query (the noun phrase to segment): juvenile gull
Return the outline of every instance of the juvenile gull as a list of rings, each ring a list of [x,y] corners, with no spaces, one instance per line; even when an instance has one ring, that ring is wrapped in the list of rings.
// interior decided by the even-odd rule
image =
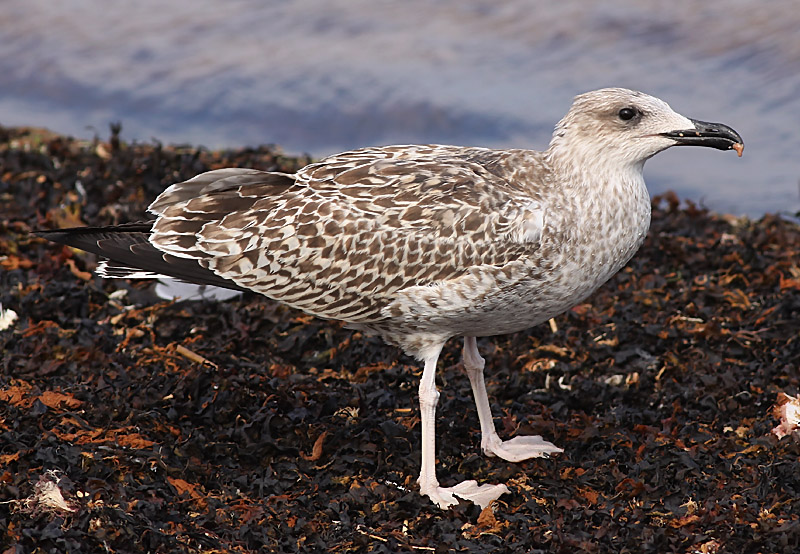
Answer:
[[[422,436],[421,492],[443,509],[465,498],[484,507],[508,490],[504,484],[478,486],[474,480],[442,488],[435,473],[435,411],[439,394],[435,384],[436,362],[445,342],[453,336],[464,336],[463,362],[473,390],[482,433],[481,448],[486,455],[517,461],[563,451],[536,435],[500,440],[493,422],[483,377],[484,361],[478,351],[475,338],[519,331],[550,319],[582,301],[626,264],[643,242],[650,220],[650,202],[641,171],[646,160],[673,145],[693,145],[742,151],[743,139],[728,126],[691,120],[673,111],[664,101],[638,92],[616,88],[581,94],[557,126],[547,151],[501,150],[435,145],[414,145],[367,148],[331,156],[291,174],[232,168],[211,171],[169,187],[148,207],[155,221],[100,228],[81,228],[42,232],[46,238],[105,256],[98,272],[111,277],[152,277],[164,275],[194,283],[254,291],[318,317],[345,321],[352,327],[376,333],[425,364],[419,388]]]

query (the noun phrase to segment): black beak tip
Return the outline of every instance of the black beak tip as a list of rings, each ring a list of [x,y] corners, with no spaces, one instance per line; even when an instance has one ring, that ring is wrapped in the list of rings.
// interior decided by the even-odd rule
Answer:
[[[742,137],[733,129],[726,125],[718,123],[712,123],[695,120],[691,120],[695,127],[694,129],[681,130],[665,133],[662,135],[674,139],[677,145],[698,146],[702,146],[714,148],[722,150],[735,150],[740,158],[744,148],[744,143]]]

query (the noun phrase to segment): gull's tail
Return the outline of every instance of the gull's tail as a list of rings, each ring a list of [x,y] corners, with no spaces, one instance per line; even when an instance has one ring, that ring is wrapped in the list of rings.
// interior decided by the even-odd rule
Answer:
[[[152,222],[138,222],[106,227],[83,227],[55,230],[37,231],[36,235],[54,242],[66,245],[99,255],[103,258],[96,271],[101,277],[120,278],[172,278],[201,285],[210,285],[240,291],[246,290],[230,280],[222,278],[193,259],[183,258],[164,253],[149,242],[149,238],[152,228]]]

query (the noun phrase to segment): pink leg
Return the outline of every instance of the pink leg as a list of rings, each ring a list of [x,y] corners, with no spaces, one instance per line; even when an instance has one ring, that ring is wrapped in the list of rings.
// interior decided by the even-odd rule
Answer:
[[[421,470],[418,482],[422,494],[427,496],[441,508],[447,508],[458,503],[457,497],[474,502],[483,508],[487,506],[494,500],[508,491],[506,485],[484,485],[478,486],[476,481],[472,480],[465,481],[453,487],[441,487],[436,477],[435,460],[435,417],[436,407],[439,395],[435,385],[435,378],[436,366],[441,346],[435,352],[425,359],[425,364],[419,389],[422,435],[422,459]]]
[[[518,436],[506,441],[502,441],[497,434],[493,420],[485,386],[483,371],[486,361],[480,356],[477,346],[475,337],[464,336],[463,361],[465,369],[470,381],[477,408],[481,429],[481,447],[484,453],[489,456],[497,456],[508,461],[516,462],[535,457],[546,456],[550,454],[564,451],[549,442],[543,440],[541,436]]]

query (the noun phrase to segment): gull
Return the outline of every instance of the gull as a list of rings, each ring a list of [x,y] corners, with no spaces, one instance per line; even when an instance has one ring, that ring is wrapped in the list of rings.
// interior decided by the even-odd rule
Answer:
[[[255,292],[321,318],[344,321],[352,328],[374,333],[424,364],[419,390],[421,422],[421,469],[418,481],[421,493],[443,509],[464,499],[485,507],[509,489],[503,484],[482,484],[471,479],[449,487],[440,485],[435,468],[435,414],[439,394],[435,382],[437,360],[447,339],[463,336],[463,364],[473,390],[481,431],[481,449],[485,454],[516,462],[563,451],[538,435],[500,439],[494,424],[483,376],[485,363],[477,348],[476,338],[521,331],[546,321],[584,300],[622,268],[640,247],[649,228],[651,207],[642,172],[647,159],[674,145],[694,145],[743,152],[743,139],[729,126],[690,119],[675,112],[664,101],[637,91],[609,88],[578,95],[564,118],[558,123],[546,151],[431,145],[401,145],[358,149],[327,157],[292,174],[235,168],[213,170],[168,187],[148,208],[154,220],[109,227],[89,227],[40,232],[43,237],[103,256],[97,272],[104,277],[152,278],[165,276],[192,283]]]

